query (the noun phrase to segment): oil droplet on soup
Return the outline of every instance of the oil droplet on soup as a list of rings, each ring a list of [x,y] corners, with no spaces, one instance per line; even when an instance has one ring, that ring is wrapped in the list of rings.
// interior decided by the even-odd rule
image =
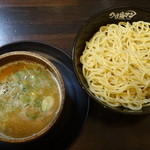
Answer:
[[[0,68],[0,132],[8,136],[15,137],[26,137],[38,132],[48,125],[54,118],[59,108],[60,104],[60,92],[59,88],[58,83],[53,75],[47,70],[39,64],[23,61],[19,61],[17,62],[11,63]]]

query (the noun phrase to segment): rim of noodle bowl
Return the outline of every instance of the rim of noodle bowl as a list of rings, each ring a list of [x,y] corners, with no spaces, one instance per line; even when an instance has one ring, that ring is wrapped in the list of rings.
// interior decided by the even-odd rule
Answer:
[[[77,77],[78,81],[82,87],[87,93],[91,98],[103,106],[103,107],[113,111],[125,114],[136,115],[150,114],[150,106],[144,107],[140,110],[131,110],[122,106],[117,107],[113,107],[106,103],[99,100],[97,100],[101,98],[98,98],[91,92],[83,75],[82,70],[82,65],[79,60],[80,56],[81,56],[83,51],[85,47],[85,41],[89,41],[98,30],[101,26],[106,25],[112,23],[117,23],[123,21],[135,22],[136,21],[144,21],[149,20],[149,21],[146,22],[150,22],[150,14],[150,10],[149,10],[145,8],[136,7],[128,6],[121,6],[117,7],[113,7],[106,9],[102,10],[95,14],[91,17],[82,25],[77,34],[74,41],[73,46],[72,57],[73,61],[73,65],[76,77]],[[110,13],[114,12],[115,14],[129,11],[129,10],[134,11],[136,12],[134,16],[125,20],[121,19],[110,18]],[[141,19],[141,20],[139,19],[140,17]],[[104,23],[103,21],[104,19]]]

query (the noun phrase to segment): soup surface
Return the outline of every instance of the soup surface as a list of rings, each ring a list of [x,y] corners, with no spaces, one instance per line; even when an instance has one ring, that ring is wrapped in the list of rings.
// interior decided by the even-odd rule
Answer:
[[[0,132],[5,135],[13,137],[26,137],[38,132],[48,125],[54,118],[59,108],[60,104],[60,92],[57,80],[54,77],[50,72],[40,65],[35,63],[23,61],[19,61],[12,63],[8,64],[0,68]]]

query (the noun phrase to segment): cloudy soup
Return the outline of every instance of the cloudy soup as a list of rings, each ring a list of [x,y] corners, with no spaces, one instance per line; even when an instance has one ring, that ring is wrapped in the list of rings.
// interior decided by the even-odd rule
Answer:
[[[18,61],[2,66],[0,69],[0,133],[12,137],[19,138],[31,136],[36,133],[40,131],[44,128],[53,120],[59,109],[60,105],[60,89],[57,81],[50,71],[46,69],[42,66],[36,63],[25,61]]]

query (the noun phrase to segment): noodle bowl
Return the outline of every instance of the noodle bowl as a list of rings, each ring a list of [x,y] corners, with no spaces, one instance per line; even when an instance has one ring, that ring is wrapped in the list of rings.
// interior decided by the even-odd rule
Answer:
[[[86,46],[80,59],[82,65],[82,71],[92,93],[101,101],[113,107],[123,106],[132,110],[140,110],[144,107],[150,105],[150,23],[142,21],[132,22],[134,23],[124,22],[120,22],[117,24],[109,24],[105,26],[100,27],[99,31],[95,33],[93,37],[87,43],[86,41]]]

